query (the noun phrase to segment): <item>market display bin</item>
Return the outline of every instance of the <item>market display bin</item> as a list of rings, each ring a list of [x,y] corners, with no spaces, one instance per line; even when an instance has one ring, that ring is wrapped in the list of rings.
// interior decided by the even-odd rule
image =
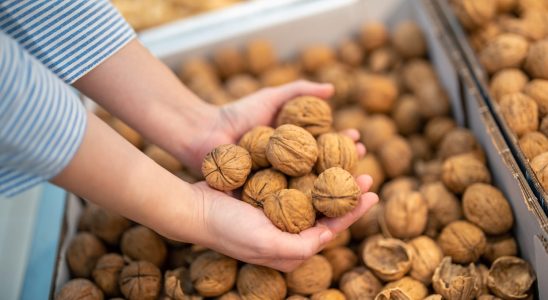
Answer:
[[[169,35],[168,39],[153,36],[143,37],[144,44],[156,55],[169,66],[175,70],[179,68],[182,61],[191,57],[208,55],[221,46],[240,46],[255,38],[263,38],[271,41],[282,59],[293,56],[305,46],[321,43],[334,44],[357,32],[360,25],[367,21],[384,20],[389,27],[405,19],[415,20],[421,27],[426,36],[430,58],[450,98],[454,116],[458,124],[469,127],[480,141],[486,152],[488,164],[493,173],[493,184],[501,189],[510,202],[515,214],[514,234],[519,244],[520,255],[530,262],[537,274],[538,282],[544,283],[548,278],[547,221],[526,180],[520,171],[491,115],[485,106],[464,62],[458,58],[458,50],[447,37],[444,29],[431,4],[427,1],[416,0],[412,1],[396,0],[373,1],[361,0],[318,0],[295,2],[286,6],[237,19],[222,21],[222,27],[219,23],[201,24],[198,29],[188,28]],[[56,292],[70,278],[65,258],[68,243],[75,234],[79,215],[82,209],[82,203],[74,196],[70,196],[66,209],[63,239],[59,254],[56,278],[53,287]],[[548,298],[548,289],[539,284],[537,298]]]

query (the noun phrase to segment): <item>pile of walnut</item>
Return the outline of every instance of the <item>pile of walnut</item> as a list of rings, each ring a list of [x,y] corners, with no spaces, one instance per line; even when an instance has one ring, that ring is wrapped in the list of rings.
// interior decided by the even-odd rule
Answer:
[[[490,89],[491,95],[498,105],[498,109],[510,129],[519,141],[519,146],[531,166],[543,188],[548,192],[548,26],[548,2],[541,0],[487,0],[483,1],[465,0],[451,0],[452,5],[457,16],[469,34],[470,43],[477,52],[481,63],[490,76]]]
[[[311,196],[319,195],[317,206],[331,212],[333,200],[325,196],[334,193],[328,166],[339,164],[338,174],[352,169],[351,174],[370,174],[374,179],[373,191],[379,192],[381,201],[346,231],[293,272],[284,274],[271,269],[245,264],[195,245],[177,243],[161,237],[153,231],[89,204],[80,219],[79,232],[69,245],[66,257],[73,279],[57,294],[57,299],[74,299],[84,295],[90,299],[121,297],[129,299],[292,299],[348,299],[528,299],[536,276],[531,266],[518,257],[518,246],[512,234],[514,219],[511,208],[503,194],[492,183],[481,146],[469,130],[457,127],[451,118],[448,99],[426,57],[426,43],[415,23],[405,22],[396,26],[390,35],[382,24],[370,23],[363,27],[357,40],[344,41],[336,51],[326,46],[306,48],[296,62],[279,63],[272,46],[265,42],[251,42],[243,54],[233,49],[224,49],[214,56],[214,64],[197,60],[184,67],[180,76],[204,98],[209,90],[236,98],[249,94],[260,86],[280,84],[301,77],[334,83],[336,90],[332,103],[334,129],[359,128],[369,153],[351,168],[351,158],[338,145],[344,145],[346,139],[336,134],[326,133],[329,115],[319,119],[320,111],[328,109],[322,104],[311,108],[313,122],[279,126],[276,130],[265,127],[256,128],[241,139],[241,146],[223,146],[212,152],[209,163],[226,167],[222,174],[210,166],[215,183],[222,189],[231,189],[247,181],[241,165],[256,171],[242,188],[244,201],[270,211],[275,217],[283,210],[287,215],[273,219],[275,224],[288,230],[298,230],[313,223],[314,212],[305,217],[293,215],[304,210],[312,211]],[[318,101],[307,97],[290,102],[279,115],[278,123],[293,123],[308,101]],[[148,154],[168,168],[166,153],[148,150]],[[326,176],[315,188],[316,172]],[[264,190],[282,190],[262,198]],[[213,96],[207,100],[219,102],[227,99]],[[266,168],[270,163],[281,172]],[[239,165],[237,170],[230,168],[232,163]],[[269,202],[281,204],[269,208]],[[180,166],[171,170],[179,173]]]

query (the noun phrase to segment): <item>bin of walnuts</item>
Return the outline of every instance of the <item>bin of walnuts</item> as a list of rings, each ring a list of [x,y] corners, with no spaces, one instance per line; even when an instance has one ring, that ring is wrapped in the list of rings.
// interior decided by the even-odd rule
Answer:
[[[356,206],[360,191],[353,177],[368,173],[373,179],[372,191],[379,193],[381,200],[354,224],[292,272],[282,273],[269,268],[243,263],[202,247],[169,240],[144,227],[90,204],[80,219],[79,232],[68,247],[67,260],[73,278],[57,294],[57,299],[99,299],[117,297],[129,299],[309,299],[313,300],[330,299],[524,299],[531,297],[535,274],[528,262],[518,257],[518,246],[512,234],[514,216],[508,201],[498,188],[493,186],[482,148],[470,130],[456,126],[450,115],[449,100],[428,59],[424,37],[415,23],[407,21],[399,24],[390,32],[382,23],[366,23],[357,38],[343,41],[336,50],[323,45],[304,49],[297,61],[278,62],[273,46],[264,41],[251,42],[243,52],[231,49],[228,61],[217,55],[212,62],[197,60],[188,62],[181,71],[181,79],[199,95],[216,90],[216,96],[203,97],[213,103],[224,103],[251,93],[260,87],[281,84],[301,77],[332,83],[336,91],[332,99],[324,100],[304,95],[288,101],[279,112],[273,126],[259,126],[244,134],[237,145],[219,145],[205,157],[202,166],[203,177],[211,187],[223,191],[241,189],[241,200],[263,212],[273,225],[286,232],[297,233],[313,226],[317,218],[343,216]],[[369,153],[359,159],[353,141],[337,132],[357,127]],[[155,160],[166,168],[174,168],[164,152],[148,150]]]

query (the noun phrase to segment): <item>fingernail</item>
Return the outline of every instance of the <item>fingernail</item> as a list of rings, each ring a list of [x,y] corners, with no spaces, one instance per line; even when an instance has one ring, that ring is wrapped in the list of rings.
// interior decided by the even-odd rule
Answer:
[[[332,232],[329,230],[325,230],[324,232],[320,234],[320,243],[323,245],[330,241],[332,238]]]

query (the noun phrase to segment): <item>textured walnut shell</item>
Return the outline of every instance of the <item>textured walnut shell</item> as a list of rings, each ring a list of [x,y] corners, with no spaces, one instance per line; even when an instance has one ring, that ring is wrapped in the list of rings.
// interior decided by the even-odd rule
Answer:
[[[110,211],[108,211],[98,206],[89,203],[86,208],[87,222],[88,230],[93,234],[110,245],[117,245],[119,242],[122,235],[131,225],[130,221],[120,215]]]
[[[538,107],[535,101],[523,93],[515,93],[502,97],[500,104],[500,111],[507,124],[514,134],[515,134],[519,137],[526,133],[538,130],[539,126],[538,115]]]
[[[527,76],[524,72],[519,69],[515,68],[510,68],[508,69],[504,69],[495,73],[490,83],[490,92],[494,97],[496,101],[500,101],[503,96],[514,93],[521,92],[527,84],[528,80]]]
[[[517,241],[510,235],[502,235],[504,236],[492,237],[487,238],[487,244],[485,252],[483,255],[483,257],[492,263],[493,262],[500,257],[505,256],[516,256],[518,251]]]
[[[72,239],[67,249],[66,257],[69,269],[75,277],[89,278],[99,258],[106,253],[106,249],[99,239],[92,234],[85,232],[80,232]]]
[[[522,136],[519,140],[519,145],[521,150],[529,161],[531,161],[537,156],[543,153],[548,151],[548,138],[541,132],[536,131],[534,132],[529,132]]]
[[[355,167],[358,157],[356,147],[353,141],[347,136],[337,133],[326,133],[319,136],[317,140],[318,148],[318,159],[316,163],[316,169],[319,174],[326,170],[333,167],[339,167],[351,172]]]
[[[400,300],[404,299],[413,300],[423,300],[428,294],[428,290],[426,286],[421,282],[410,277],[406,276],[396,281],[388,283],[379,294],[374,298],[377,300]]]
[[[461,204],[455,195],[449,191],[447,189],[441,182],[437,181],[437,182],[428,183],[421,186],[420,191],[425,199],[428,206],[428,219],[436,224],[435,230],[437,231],[448,224],[462,218],[462,213]]]
[[[494,235],[503,234],[511,229],[514,220],[511,208],[508,201],[504,196],[501,191],[491,185],[479,183],[471,185],[467,188],[463,196],[462,201],[463,209],[466,219],[473,223],[482,229],[485,233]]]
[[[423,196],[418,192],[401,192],[388,199],[385,205],[383,219],[391,236],[403,239],[416,237],[420,235],[425,229],[428,216],[428,208],[427,203]]]
[[[364,56],[363,52],[358,43],[352,40],[344,40],[339,46],[338,51],[338,55],[341,62],[349,66],[354,67],[358,67],[362,64]]]
[[[362,194],[355,180],[350,173],[338,167],[327,169],[327,170],[320,174],[316,180],[312,192],[312,198],[314,207],[320,212],[329,217],[339,217],[351,211],[357,204],[358,197]]]
[[[438,243],[445,255],[451,257],[453,261],[462,264],[476,262],[484,252],[486,247],[486,238],[482,230],[473,224],[466,221],[455,221],[446,226],[441,232],[438,238]]]
[[[246,62],[244,57],[241,52],[234,48],[228,47],[220,49],[213,54],[213,60],[219,72],[222,77],[227,78],[237,74],[242,73],[246,70]]]
[[[432,64],[428,61],[424,59],[419,58],[415,58],[410,60],[403,65],[401,76],[402,74],[403,83],[406,88],[415,93],[422,88],[425,84],[429,84],[433,82],[437,82],[437,76],[433,68]]]
[[[86,279],[79,278],[77,279],[73,279],[69,281],[63,286],[59,292],[55,297],[55,300],[70,300],[75,299],[98,300],[103,300],[104,296],[101,290],[94,284],[90,281]]]
[[[519,35],[508,33],[504,33],[495,38],[485,46],[479,55],[479,60],[486,70],[487,72],[491,74],[505,68],[519,67],[523,62],[527,56],[528,44],[527,40]]]
[[[548,73],[547,69],[548,65],[548,40],[542,40],[532,44],[529,50],[524,64],[525,68],[529,74],[534,78],[548,79]]]
[[[300,96],[286,103],[282,108],[277,119],[277,125],[290,124],[296,125],[305,129],[315,136],[331,131],[332,119],[331,109],[327,103],[327,102],[319,98],[311,96]]]
[[[291,272],[286,273],[286,278],[287,286],[291,292],[299,294],[308,295],[313,294],[326,289],[330,286],[332,278],[332,271],[331,266],[326,258],[321,255],[314,255],[306,260],[296,269]]]
[[[428,296],[427,297],[423,299],[426,300],[443,300],[443,297],[441,295],[437,294],[433,294]]]
[[[539,111],[540,116],[543,117],[548,114],[548,80],[540,79],[535,79],[526,84],[523,89],[523,93],[533,99],[537,104]]]
[[[487,284],[488,276],[489,269],[483,264],[476,264],[476,270],[478,274],[478,277],[480,277],[480,288],[478,294],[480,295],[485,294],[489,294],[490,292]]]
[[[430,284],[435,270],[443,258],[443,254],[442,251],[435,241],[426,236],[420,236],[415,238],[408,243],[412,253],[413,259],[410,274],[410,276],[418,280],[427,285]]]
[[[393,178],[404,175],[411,171],[413,152],[408,142],[403,137],[396,135],[391,138],[384,143],[382,145],[379,150],[379,158],[383,166],[388,177]]]
[[[385,115],[380,114],[376,114],[367,118],[366,122],[359,128],[361,133],[361,140],[364,144],[366,148],[369,152],[377,152],[380,147],[388,140],[396,134],[397,128],[393,120]]]
[[[332,268],[332,272],[333,276],[332,279],[334,282],[338,282],[342,275],[354,267],[357,263],[358,259],[356,255],[352,250],[346,247],[341,246],[326,250],[323,251],[324,257],[328,260]]]
[[[383,211],[380,204],[374,204],[366,213],[350,226],[350,230],[352,238],[356,240],[362,240],[367,237],[371,236],[380,232],[378,221],[380,215]]]
[[[454,11],[462,25],[467,29],[470,30],[480,27],[488,23],[495,15],[497,7],[496,0],[486,0],[482,1],[466,0],[452,0],[451,3]]]
[[[430,120],[426,125],[424,130],[424,134],[426,138],[433,147],[436,147],[442,141],[444,137],[456,127],[455,121],[453,119],[446,117],[438,117]]]
[[[343,292],[348,300],[373,300],[374,298],[382,288],[381,282],[374,276],[372,272],[363,267],[360,267],[355,269],[344,274],[341,279],[339,284],[340,288]]]
[[[261,74],[267,70],[277,65],[278,61],[275,51],[271,42],[266,40],[255,40],[248,43],[246,47],[245,56],[249,70],[254,74],[257,75]]]
[[[231,290],[236,280],[237,270],[237,261],[234,259],[212,251],[207,251],[195,259],[190,267],[190,275],[194,288],[201,295],[205,297],[210,297],[219,296]]]
[[[287,292],[287,288],[284,279],[280,273],[272,269],[260,266],[245,264],[239,271],[237,281],[237,288],[242,300],[260,300],[264,299],[283,300]]]
[[[501,29],[497,23],[489,23],[484,26],[475,30],[469,34],[468,38],[470,43],[472,47],[476,52],[480,52],[484,47],[501,33]],[[496,2],[500,1],[502,0],[498,0]]]
[[[380,47],[384,45],[388,42],[389,38],[389,34],[384,24],[379,22],[369,22],[365,24],[360,30],[359,35],[361,45],[364,50],[369,51]]]
[[[283,65],[276,66],[266,71],[261,75],[260,80],[263,86],[269,87],[273,87],[278,86],[295,81],[301,77],[301,73],[300,69],[296,66],[291,64],[285,64]]]
[[[263,204],[264,214],[270,219],[273,224],[281,230],[292,233],[298,233],[313,226],[315,221],[315,212],[310,198],[300,191],[295,189],[282,189],[267,196]]]
[[[230,144],[226,144],[217,147],[207,154],[202,164],[202,172],[208,184],[214,188],[223,191],[229,191],[241,187],[245,182],[251,170],[252,164],[252,160],[249,152],[245,149],[239,146]]]
[[[397,24],[392,35],[391,41],[395,49],[405,58],[421,57],[426,54],[426,42],[421,29],[415,22],[411,21],[404,21]]]
[[[241,74],[239,75],[233,76],[228,79],[225,85],[227,91],[233,98],[238,99],[247,96],[260,89],[260,83],[253,77],[249,75],[245,74]]]
[[[528,296],[529,290],[536,279],[535,273],[529,263],[526,261],[517,257],[509,256],[504,256],[497,259],[490,268],[487,282],[490,289],[494,294],[504,299],[526,299]]]
[[[409,192],[414,191],[418,189],[418,185],[419,183],[416,178],[412,177],[400,177],[387,182],[383,187],[382,186],[380,197],[381,195],[381,199],[386,200],[386,201],[396,195],[403,192]]]
[[[310,133],[301,127],[289,124],[286,124],[279,127],[275,130],[268,143],[266,152],[267,158],[273,167],[290,176],[301,176],[310,173],[317,159],[318,153],[318,149],[316,141]]]
[[[240,146],[247,150],[251,156],[253,169],[268,167],[270,164],[266,157],[266,148],[270,138],[274,132],[273,128],[266,126],[258,126],[243,135],[239,142],[239,146]]]
[[[313,294],[312,296],[311,294],[310,300],[346,300],[346,298],[344,294],[340,291],[336,289],[329,289],[327,290],[321,291]]]
[[[436,117],[448,115],[450,111],[451,107],[449,99],[447,94],[444,88],[437,82],[427,82],[416,91],[416,95],[419,109],[422,116],[428,119]]]
[[[398,88],[395,82],[390,77],[385,75],[370,74],[361,77],[357,82],[358,86],[357,96],[359,102],[366,111],[370,113],[389,113],[395,105],[398,94]]]
[[[422,125],[422,118],[420,114],[420,110],[417,99],[411,95],[403,95],[398,101],[395,106],[392,112],[392,117],[398,129],[401,134],[408,135],[419,131]]]
[[[265,200],[268,196],[287,187],[287,178],[281,173],[272,169],[266,169],[257,172],[248,179],[243,188],[242,195],[242,200],[256,207],[262,207]]]
[[[474,152],[479,150],[481,148],[473,134],[469,129],[463,128],[456,128],[446,134],[442,140],[439,146],[438,151],[438,156],[443,160],[456,155]]]
[[[531,167],[533,170],[538,180],[543,188],[548,191],[548,152],[544,152],[546,153],[541,154],[534,158],[531,162]]]
[[[238,293],[233,291],[226,293],[222,296],[216,299],[219,300],[240,300],[242,299]]]
[[[445,257],[435,271],[432,279],[433,287],[436,293],[442,295],[444,299],[452,299],[461,300],[472,299],[476,297],[480,291],[481,285],[481,279],[474,265],[470,264],[466,267],[456,264],[452,264],[450,257]]]
[[[143,226],[139,225],[126,231],[122,237],[120,247],[123,254],[134,260],[142,260],[150,262],[159,267],[163,266],[167,253],[167,249],[165,243],[159,235],[153,231]]]
[[[345,129],[351,129],[360,128],[363,123],[365,123],[367,117],[365,113],[361,107],[357,106],[348,106],[334,111],[333,120],[333,126],[337,131],[341,131]]]
[[[182,267],[174,270],[169,270],[164,274],[163,289],[163,293],[168,299],[177,300],[187,300],[187,295],[185,295],[185,289],[183,288],[184,284],[184,276],[187,275],[188,277],[188,270]]]
[[[315,73],[322,68],[335,62],[336,60],[336,55],[334,51],[330,47],[323,45],[318,45],[314,46],[311,46],[303,50],[301,54],[301,59],[302,65],[305,71],[311,73]]]
[[[341,64],[335,63],[324,67],[318,71],[317,78],[319,82],[328,83],[332,84],[334,88],[334,94],[331,96],[329,104],[330,104],[334,107],[339,107],[347,103],[351,98],[354,94],[355,90],[355,82],[354,77],[349,68]]]
[[[311,199],[315,180],[317,179],[317,175],[314,174],[314,173],[310,173],[305,175],[291,178],[289,182],[289,188],[292,189],[296,189],[302,192],[308,197]]]
[[[121,255],[113,253],[103,255],[98,261],[92,273],[93,280],[97,285],[104,293],[107,297],[112,297],[120,295],[119,285],[118,284],[120,272],[125,265],[125,261]]]
[[[182,165],[177,159],[167,152],[159,147],[155,145],[149,145],[144,151],[144,153],[158,164],[167,170],[173,173],[177,172],[182,169]]]
[[[409,246],[400,240],[389,238],[379,238],[367,243],[363,252],[362,258],[366,266],[374,272],[377,277],[385,281],[393,281],[402,278],[411,268],[413,258],[411,250]]]
[[[374,154],[368,153],[362,159],[358,160],[355,167],[354,166],[353,175],[357,176],[365,174],[372,176],[373,181],[372,185],[370,189],[371,192],[377,192],[382,184],[384,183],[385,179],[385,174],[381,164],[378,159]]]
[[[463,193],[467,187],[475,183],[491,183],[491,176],[485,164],[472,156],[465,154],[460,155],[452,156],[443,163],[442,176],[442,180],[446,187],[452,191],[458,193]]]
[[[125,298],[129,300],[148,299],[152,300],[157,298],[160,292],[162,275],[159,269],[154,264],[144,261],[137,261],[131,263],[122,269],[119,281],[120,289]]]

